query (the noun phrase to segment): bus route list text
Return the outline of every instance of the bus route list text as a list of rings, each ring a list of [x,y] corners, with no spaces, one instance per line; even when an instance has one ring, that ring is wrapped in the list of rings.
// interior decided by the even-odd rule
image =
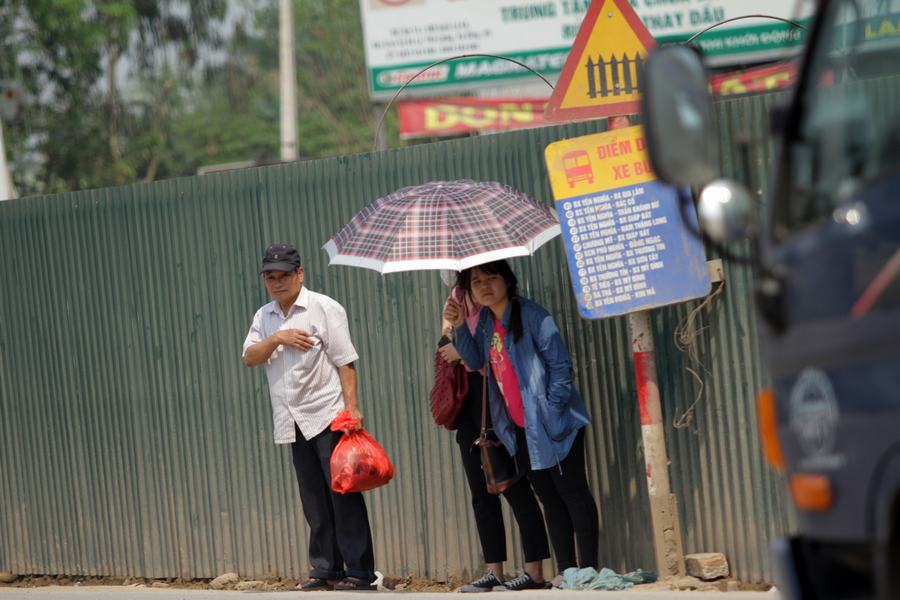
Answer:
[[[648,281],[648,275],[665,267],[661,256],[666,247],[662,236],[654,234],[654,229],[669,222],[666,216],[654,216],[654,210],[659,208],[659,200],[643,201],[644,186],[635,186],[616,191],[563,202],[563,209],[572,247],[572,252],[584,306],[588,309],[649,298],[656,295],[656,291]]]

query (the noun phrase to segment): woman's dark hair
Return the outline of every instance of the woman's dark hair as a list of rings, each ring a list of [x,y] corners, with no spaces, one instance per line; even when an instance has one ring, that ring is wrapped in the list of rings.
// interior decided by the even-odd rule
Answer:
[[[510,315],[510,331],[513,337],[514,341],[518,342],[522,335],[523,330],[520,305],[517,296],[517,278],[508,263],[504,259],[476,266],[483,272],[492,275],[500,275],[506,284],[508,297],[511,304]],[[458,273],[456,284],[472,296],[471,283],[472,270],[477,267],[472,267]]]

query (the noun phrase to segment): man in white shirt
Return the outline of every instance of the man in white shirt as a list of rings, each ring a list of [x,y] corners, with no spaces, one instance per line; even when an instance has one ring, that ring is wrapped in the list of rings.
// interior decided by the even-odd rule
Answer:
[[[346,409],[363,424],[357,397],[357,383],[354,362],[359,358],[350,338],[346,311],[334,300],[303,287],[304,271],[296,248],[288,244],[275,244],[265,251],[261,272],[272,301],[257,311],[243,346],[243,361],[249,368],[265,364],[273,412],[275,444],[290,444],[305,517],[310,527],[309,546],[310,578],[297,588],[306,591],[331,589],[354,590],[374,589],[374,554],[366,506],[360,493],[339,494],[331,490],[330,456],[343,433],[331,431],[329,425],[339,411]]]

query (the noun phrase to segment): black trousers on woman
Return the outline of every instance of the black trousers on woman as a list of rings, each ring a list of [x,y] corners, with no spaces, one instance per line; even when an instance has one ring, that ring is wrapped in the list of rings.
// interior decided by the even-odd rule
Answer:
[[[472,498],[472,504],[479,537],[486,564],[507,561],[505,530],[499,496],[487,493],[479,449],[473,445],[480,434],[481,424],[483,384],[482,375],[473,371],[469,376],[469,393],[458,419],[456,440],[459,445],[463,464]],[[550,554],[543,515],[527,478],[522,478],[503,494],[510,506],[520,530],[526,563],[549,558]]]
[[[529,470],[528,477],[543,507],[550,539],[556,556],[558,573],[570,567],[598,567],[599,525],[598,511],[587,481],[584,452],[584,427],[577,435],[569,453],[557,466],[539,470]],[[517,451],[516,457],[520,468],[530,469],[526,440],[523,428],[517,428],[517,448],[525,451]]]

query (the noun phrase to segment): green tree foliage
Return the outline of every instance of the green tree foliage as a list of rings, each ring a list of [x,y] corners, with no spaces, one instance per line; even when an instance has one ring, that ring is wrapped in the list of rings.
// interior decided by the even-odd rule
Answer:
[[[15,122],[5,124],[8,152],[14,166],[13,175],[20,193],[44,193],[121,184],[194,174],[200,166],[248,160],[264,163],[279,160],[278,0],[7,0],[0,4],[0,79],[19,79],[31,93],[31,103]],[[299,152],[303,159],[370,150],[377,114],[368,96],[358,0],[294,0],[298,97]],[[395,124],[388,122],[392,146],[398,143]]]
[[[294,7],[297,50],[299,148],[301,156],[320,156],[330,154],[345,154],[372,150],[372,140],[377,116],[367,92],[365,60],[358,0],[295,0]],[[275,7],[259,14],[259,26],[262,31],[272,32],[259,40],[269,48],[261,49],[263,55],[277,57],[277,11]]]
[[[362,29],[358,0],[294,0],[295,52],[297,79],[299,153],[302,159],[371,151],[375,124],[381,113],[368,96]],[[273,116],[277,130],[279,109],[278,64],[278,3],[274,0],[257,0],[251,4],[252,18],[247,25],[236,30],[231,43],[225,78],[227,94],[236,108],[252,110],[261,117]],[[387,130],[392,145],[399,143],[395,120],[388,119]],[[274,139],[277,156],[278,135]],[[258,85],[247,85],[248,79]]]

